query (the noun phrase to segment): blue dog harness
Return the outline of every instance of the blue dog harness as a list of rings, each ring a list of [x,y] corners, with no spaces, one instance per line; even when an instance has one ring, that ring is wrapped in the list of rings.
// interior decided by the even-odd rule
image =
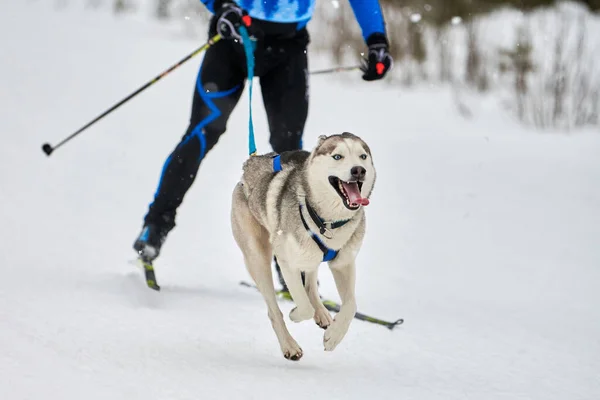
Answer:
[[[338,256],[338,251],[327,247],[323,241],[318,237],[318,235],[311,231],[309,227],[304,218],[302,211],[302,204],[299,204],[299,210],[301,219],[304,226],[307,231],[323,253],[323,257],[322,262],[326,262],[334,260]],[[308,202],[307,205],[308,208]]]
[[[281,159],[279,154],[278,154],[273,157],[273,170],[274,172],[278,172],[282,170]]]
[[[302,204],[299,204],[299,213],[304,227],[323,253],[323,257],[322,261],[326,262],[334,260],[340,251],[327,247],[317,234],[311,231],[304,217]],[[308,202],[306,202],[306,208],[313,222],[319,227],[320,234],[327,238],[326,233],[331,231],[326,228],[324,220],[318,216],[318,215]],[[278,172],[282,171],[281,159],[279,153],[273,157],[273,171]],[[346,220],[336,221],[331,223],[331,229],[336,229],[348,223],[351,220]]]

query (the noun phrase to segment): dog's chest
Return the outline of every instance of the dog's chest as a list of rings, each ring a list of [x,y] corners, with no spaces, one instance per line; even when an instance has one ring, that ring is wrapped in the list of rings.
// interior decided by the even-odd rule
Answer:
[[[356,224],[353,220],[346,225],[342,227],[335,229],[328,229],[327,237],[323,235],[319,235],[327,247],[340,251],[348,242],[352,236],[356,228]],[[329,225],[325,224],[326,229]]]

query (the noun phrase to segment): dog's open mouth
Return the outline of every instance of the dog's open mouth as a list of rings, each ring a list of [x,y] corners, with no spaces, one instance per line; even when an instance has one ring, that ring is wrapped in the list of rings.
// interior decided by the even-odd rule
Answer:
[[[364,182],[357,181],[351,182],[347,182],[343,181],[336,177],[330,175],[329,180],[330,183],[341,197],[345,206],[350,210],[354,210],[358,209],[361,205],[366,207],[369,203],[369,199],[361,197],[361,190]]]

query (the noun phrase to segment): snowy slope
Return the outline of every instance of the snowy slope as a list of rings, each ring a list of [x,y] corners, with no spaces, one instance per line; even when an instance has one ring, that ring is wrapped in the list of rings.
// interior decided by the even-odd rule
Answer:
[[[311,322],[287,325],[306,353],[300,362],[292,363],[282,358],[260,295],[237,284],[248,277],[228,226],[230,195],[247,152],[247,96],[243,96],[224,137],[205,161],[156,268],[163,291],[158,294],[145,289],[138,271],[127,263],[134,255],[131,246],[156,185],[162,163],[185,129],[199,57],[115,112],[48,159],[40,150],[42,142],[57,142],[199,45],[195,42],[165,35],[161,27],[139,20],[105,18],[96,13],[68,10],[53,12],[46,2],[0,2],[0,108],[0,130],[4,144],[0,148],[0,399],[210,399],[267,398],[362,399],[366,398],[437,399],[597,399],[600,394],[600,245],[600,137],[597,132],[539,135],[523,131],[482,99],[475,120],[460,119],[448,90],[432,88],[409,92],[386,88],[385,83],[364,83],[356,76],[351,85],[326,76],[311,80],[311,107],[305,142],[310,147],[319,134],[349,130],[365,137],[373,150],[379,178],[368,214],[368,234],[358,260],[358,310],[388,319],[405,318],[406,324],[394,331],[355,320],[344,342],[331,354],[322,350],[322,331]],[[260,91],[256,90],[255,117],[258,151],[269,151]],[[323,296],[337,298],[329,272],[324,267],[320,276]],[[292,304],[280,305],[286,315]]]

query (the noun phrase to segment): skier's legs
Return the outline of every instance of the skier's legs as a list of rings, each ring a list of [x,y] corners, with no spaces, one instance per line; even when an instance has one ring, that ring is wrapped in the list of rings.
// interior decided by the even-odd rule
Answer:
[[[177,209],[181,204],[185,195],[194,181],[202,160],[217,142],[221,134],[225,132],[228,119],[242,94],[245,77],[243,66],[244,60],[239,60],[239,54],[228,41],[220,41],[207,50],[199,71],[194,92],[189,126],[178,144],[165,161],[153,200],[144,219],[144,226],[153,225],[161,238],[160,242],[144,237],[142,232],[139,239],[144,240],[158,250],[167,233],[175,226],[175,218]],[[138,247],[144,245],[137,241],[134,247],[139,251]]]
[[[308,114],[309,99],[308,86],[307,56],[304,47],[299,46],[286,49],[285,59],[278,65],[261,77],[261,88],[270,131],[270,143],[274,152],[280,152],[301,149],[303,132]]]

